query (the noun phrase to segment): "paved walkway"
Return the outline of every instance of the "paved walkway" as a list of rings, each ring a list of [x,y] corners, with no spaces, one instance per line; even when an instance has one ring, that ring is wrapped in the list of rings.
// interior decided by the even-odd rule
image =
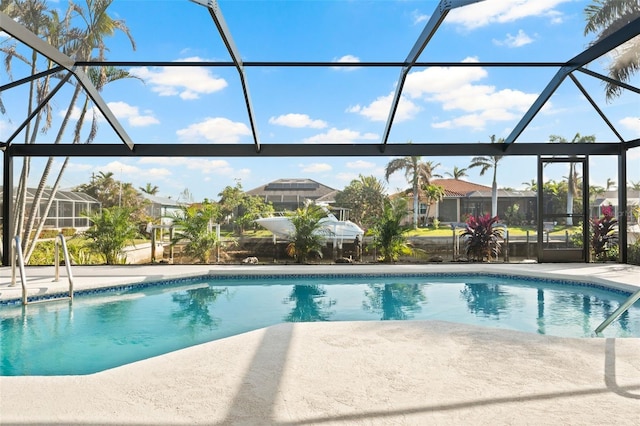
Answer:
[[[348,322],[283,324],[189,348],[95,374],[83,376],[29,377],[0,377],[0,424],[129,424],[133,425],[226,424],[232,425],[435,424],[506,424],[637,425],[640,418],[640,338],[568,339],[434,321]],[[74,267],[77,289],[203,273],[227,274],[304,273],[486,271],[574,278],[587,276],[596,281],[632,289],[640,277],[640,268],[617,264],[483,265],[433,265],[229,266],[178,266]],[[39,293],[54,291],[62,284],[51,283],[53,268],[28,268],[29,286]],[[1,268],[0,298],[9,298],[16,291],[8,288],[10,269]]]

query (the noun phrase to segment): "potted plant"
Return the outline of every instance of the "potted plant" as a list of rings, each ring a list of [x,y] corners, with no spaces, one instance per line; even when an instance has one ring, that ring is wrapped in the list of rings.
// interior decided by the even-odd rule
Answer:
[[[501,240],[503,240],[503,228],[495,226],[499,220],[498,216],[492,217],[488,214],[480,216],[470,216],[466,222],[466,228],[460,235],[465,238],[466,255],[470,259],[476,261],[490,261],[492,256],[496,257],[500,254],[501,246]]]

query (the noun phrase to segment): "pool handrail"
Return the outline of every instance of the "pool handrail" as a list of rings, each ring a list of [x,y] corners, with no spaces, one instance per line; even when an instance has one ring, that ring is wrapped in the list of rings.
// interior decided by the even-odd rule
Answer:
[[[11,264],[12,268],[11,287],[16,286],[16,263],[19,268],[22,290],[22,301],[23,307],[29,303],[26,282],[25,264],[21,244],[20,235],[14,236],[11,248]],[[67,248],[64,234],[60,233],[56,236],[60,238],[60,244],[56,239],[55,248],[55,273],[54,282],[59,281],[59,243],[62,247],[69,284],[68,296],[60,298],[55,298],[39,300],[34,302],[53,301],[67,298],[73,301],[73,276],[71,270],[71,260]]]
[[[636,301],[640,299],[640,290],[638,290],[628,298],[607,318],[595,329],[595,333],[598,334],[602,332],[607,326],[617,318],[631,307]]]

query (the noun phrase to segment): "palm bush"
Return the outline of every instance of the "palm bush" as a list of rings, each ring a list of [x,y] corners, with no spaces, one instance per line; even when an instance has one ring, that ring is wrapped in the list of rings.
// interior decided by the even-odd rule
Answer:
[[[131,209],[119,207],[114,207],[110,208],[103,208],[100,212],[87,216],[92,223],[92,225],[85,233],[89,240],[86,247],[91,251],[104,257],[105,262],[110,265],[124,263],[125,259],[123,250],[127,243],[133,243],[134,238],[138,236],[138,227],[129,219],[132,213]]]
[[[321,254],[324,240],[330,231],[323,229],[320,222],[325,216],[324,210],[319,206],[312,204],[307,204],[302,208],[298,208],[291,218],[291,221],[295,229],[292,238],[286,249],[286,254],[295,259],[297,263],[306,263],[313,254]]]
[[[382,262],[386,262],[390,263],[396,261],[400,255],[413,253],[411,249],[408,245],[406,233],[410,230],[410,227],[404,226],[401,221],[408,215],[408,209],[406,200],[402,198],[398,198],[391,200],[385,199],[382,215],[375,225],[371,229],[373,237],[373,245],[379,251]]]
[[[496,257],[500,254],[501,248],[501,240],[503,240],[503,229],[495,226],[499,220],[498,216],[491,217],[490,213],[480,216],[470,216],[466,223],[466,228],[460,235],[465,238],[466,255],[471,259],[477,261],[490,261],[491,257]]]
[[[174,216],[174,223],[176,231],[171,243],[174,246],[180,242],[185,242],[184,253],[198,260],[203,263],[207,263],[213,251],[219,242],[217,235],[213,228],[213,223],[217,221],[218,217],[218,206],[206,201],[202,204],[182,207],[180,212]]]

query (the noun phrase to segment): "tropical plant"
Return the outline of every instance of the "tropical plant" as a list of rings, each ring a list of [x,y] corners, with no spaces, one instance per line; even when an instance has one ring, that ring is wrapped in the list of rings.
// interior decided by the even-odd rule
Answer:
[[[175,233],[171,243],[174,246],[181,242],[185,242],[184,253],[198,260],[202,263],[207,263],[211,257],[212,251],[216,248],[219,241],[213,226],[219,217],[219,209],[217,205],[206,200],[202,203],[189,206],[182,206],[180,211],[174,215],[173,221],[175,228]]]
[[[640,191],[640,180],[636,182],[630,180],[629,179],[627,188],[630,190],[635,190]]]
[[[613,215],[613,209],[609,206],[602,207],[602,216],[599,218],[591,218],[591,249],[596,260],[608,260],[617,258],[618,237],[617,233],[618,221]]]
[[[400,170],[404,171],[406,179],[411,185],[410,190],[413,196],[413,227],[417,230],[418,222],[419,198],[422,184],[430,184],[431,179],[434,175],[434,170],[440,163],[426,162],[421,161],[421,156],[406,156],[408,157],[397,158],[390,161],[387,165],[385,171],[385,179],[388,183],[390,175]]]
[[[242,234],[246,228],[254,224],[254,220],[261,215],[270,215],[274,211],[273,206],[270,202],[266,202],[261,196],[252,196],[244,192],[240,180],[236,180],[236,184],[234,187],[230,186],[226,187],[218,194],[221,198],[219,202],[221,218],[227,223],[233,222],[234,229],[238,234]]]
[[[498,199],[497,192],[497,166],[503,156],[499,155],[494,156],[477,156],[472,158],[469,168],[480,167],[480,176],[482,176],[489,170],[493,170],[492,189],[492,216],[497,216],[497,203]],[[490,139],[492,144],[496,143],[500,144],[504,143],[504,139],[502,138],[496,140],[496,136],[491,134]]]
[[[464,238],[464,242],[466,249],[466,253],[469,258],[476,261],[490,261],[492,257],[496,257],[500,254],[501,248],[501,240],[503,240],[503,228],[495,226],[500,219],[496,216],[492,216],[486,214],[481,216],[470,216],[466,223],[466,228],[460,235]]]
[[[351,181],[349,185],[335,195],[336,205],[349,209],[350,212],[349,219],[361,226],[365,230],[374,225],[376,218],[380,217],[382,212],[386,189],[385,184],[373,176],[367,176],[359,175],[359,178]]]
[[[297,263],[306,263],[313,254],[321,255],[321,250],[323,246],[323,242],[329,232],[321,226],[320,222],[325,216],[324,209],[314,204],[308,203],[304,206],[297,209],[295,213],[291,216],[291,221],[294,227],[294,231],[291,242],[286,246],[286,253],[291,257],[295,259]]]
[[[407,244],[407,237],[405,235],[409,228],[401,224],[408,211],[406,199],[400,197],[392,199],[385,199],[382,215],[371,229],[371,233],[373,237],[373,246],[379,251],[381,261],[388,263],[394,262],[398,259],[400,255],[407,255],[412,253],[411,249]]]
[[[460,180],[463,177],[468,176],[467,172],[468,168],[460,168],[456,166],[454,166],[453,172],[445,172],[445,175],[449,176],[456,180]]]
[[[585,8],[586,22],[584,35],[592,33],[596,34],[596,38],[592,43],[597,43],[634,20],[640,17],[640,3],[636,0],[594,0]],[[614,81],[629,82],[631,76],[640,69],[640,37],[636,36],[609,53],[611,60],[608,75],[614,80],[606,82],[606,96],[609,101],[621,94],[621,87]]]
[[[139,190],[144,193],[151,195],[156,195],[159,191],[159,187],[150,183],[145,183],[147,184],[143,187],[139,187]]]
[[[123,248],[129,243],[133,243],[134,238],[138,235],[138,230],[134,223],[130,220],[131,210],[127,208],[115,207],[111,208],[104,208],[99,212],[87,216],[93,225],[84,233],[90,240],[87,246],[92,252],[102,255],[108,265],[123,263],[125,261]]]
[[[123,21],[114,20],[106,13],[113,0],[87,0],[86,10],[71,2],[63,18],[59,14],[58,9],[46,10],[46,3],[38,0],[3,2],[2,10],[21,23],[34,33],[41,36],[50,44],[77,60],[89,60],[93,51],[98,52],[98,61],[104,61],[107,48],[104,42],[105,36],[112,36],[116,30],[121,30],[128,36],[135,51],[135,45]],[[46,184],[54,162],[54,157],[49,157],[41,175],[39,183],[32,200],[30,211],[27,220],[26,187],[30,170],[30,160],[27,156],[24,160],[16,196],[15,225],[14,234],[21,234],[24,228],[23,249],[28,260],[34,249],[60,184],[62,176],[69,161],[68,156],[60,167],[55,183],[49,192],[49,198],[44,209],[40,214],[43,219],[39,222],[37,232],[32,232],[45,190]],[[36,115],[35,120],[25,128],[25,143],[35,143],[37,134],[49,130],[52,122],[52,109],[47,102],[41,112]],[[116,79],[128,77],[128,72],[110,67],[91,68],[83,67],[97,90],[101,90],[105,84]],[[1,51],[6,54],[5,66],[10,73],[12,59],[17,58],[26,63],[31,69],[31,74],[36,74],[39,67],[43,65],[48,69],[56,65],[49,61],[39,65],[39,57],[34,49],[30,59],[18,53],[14,45],[0,47]],[[43,81],[31,81],[30,93],[27,105],[30,111],[48,95],[51,78],[63,78],[59,72],[44,76]],[[81,84],[76,84],[70,101],[54,142],[56,144],[61,142],[82,89]],[[80,134],[89,105],[89,98],[87,95],[75,128],[74,143],[80,143]],[[87,143],[95,137],[98,117],[94,113],[94,119]],[[86,28],[71,28],[71,22],[85,22]],[[44,116],[44,123],[40,125]]]
[[[580,190],[579,186],[580,178],[574,162],[569,162],[569,172],[567,178],[567,193],[566,212],[567,216],[566,223],[569,227],[573,225],[573,220],[572,216],[574,207],[574,199],[580,196]],[[566,138],[556,135],[551,135],[549,138],[550,142],[555,143],[595,143],[596,139],[595,135],[582,136],[577,132],[573,139],[569,142]]]
[[[392,284],[368,284],[369,289],[365,291],[365,295],[368,300],[363,303],[363,309],[381,314],[381,320],[404,320],[412,318],[413,314],[421,310],[421,304],[426,298],[422,290],[422,286],[418,284],[405,284],[396,283]]]
[[[423,185],[422,190],[425,198],[426,206],[426,216],[428,219],[431,206],[432,203],[439,202],[443,200],[446,194],[444,187],[438,185],[431,184],[427,185]]]

